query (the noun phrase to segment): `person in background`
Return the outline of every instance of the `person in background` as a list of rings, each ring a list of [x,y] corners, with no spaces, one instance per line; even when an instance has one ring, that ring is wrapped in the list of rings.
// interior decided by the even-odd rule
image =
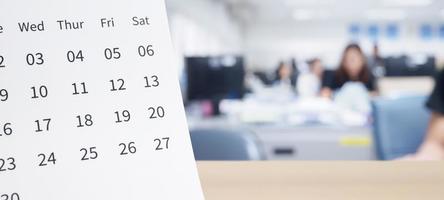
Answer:
[[[299,76],[300,72],[298,66],[298,64],[296,58],[291,58],[291,61],[290,61],[292,72],[291,79],[294,84],[295,87],[297,84],[297,80]]]
[[[274,83],[276,85],[287,85],[293,87],[295,87],[296,84],[294,79],[292,78],[293,72],[291,67],[284,62],[280,62],[278,67],[276,71],[276,77]]]
[[[308,62],[309,66],[309,69],[311,73],[317,77],[320,82],[323,78],[324,68],[320,59],[318,58],[314,58]]]
[[[373,54],[370,58],[369,56],[369,66],[372,72],[375,77],[383,77],[385,74],[385,67],[384,59],[380,56],[380,52],[378,44],[375,43],[373,47]]]
[[[435,88],[426,105],[432,112],[432,116],[429,125],[428,131],[425,140],[418,151],[415,155],[410,155],[403,159],[408,160],[444,160],[444,70],[438,76],[436,80]]]
[[[353,82],[354,83],[361,83],[367,90],[372,95],[376,95],[377,91],[376,86],[376,81],[374,77],[368,68],[365,56],[362,51],[359,45],[355,44],[349,44],[345,49],[339,67],[336,71],[332,79],[324,83],[321,93],[321,96],[325,97],[332,98],[333,92],[338,90],[342,88],[345,84]]]
[[[302,97],[311,97],[318,96],[320,93],[321,85],[323,78],[324,68],[323,68],[321,60],[319,58],[310,59],[307,63],[309,67],[309,71],[301,74],[297,82],[297,88],[298,94]]]

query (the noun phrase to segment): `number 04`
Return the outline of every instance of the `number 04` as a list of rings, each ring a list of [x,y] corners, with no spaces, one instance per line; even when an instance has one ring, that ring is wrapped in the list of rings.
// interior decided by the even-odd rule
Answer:
[[[77,53],[73,51],[68,51],[67,54],[67,58],[68,62],[72,63],[76,61],[77,60],[83,62],[84,60],[83,51],[81,50],[77,52]]]

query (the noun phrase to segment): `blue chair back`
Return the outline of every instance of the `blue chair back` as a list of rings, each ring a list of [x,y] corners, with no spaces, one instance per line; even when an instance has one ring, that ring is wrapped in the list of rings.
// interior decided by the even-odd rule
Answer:
[[[194,153],[196,160],[263,160],[263,153],[262,149],[257,140],[256,136],[252,133],[247,131],[231,130],[200,129],[191,131],[191,137]]]
[[[422,96],[412,96],[408,97],[402,97],[386,99],[382,98],[374,100],[372,104],[373,108],[374,129],[373,130],[376,148],[379,159],[384,160],[389,160],[394,159],[416,152],[419,146],[422,142],[427,129],[428,123],[430,118],[430,114],[425,106],[426,97]]]

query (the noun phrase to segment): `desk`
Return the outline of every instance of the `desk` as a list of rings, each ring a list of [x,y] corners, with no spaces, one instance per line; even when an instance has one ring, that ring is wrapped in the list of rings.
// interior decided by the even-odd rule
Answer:
[[[366,199],[370,200],[383,199],[415,199],[440,200],[444,199],[444,162],[306,162],[283,161],[279,162],[197,162],[203,189],[207,200],[293,200],[297,199],[306,200],[327,200],[345,199],[356,200]]]
[[[373,147],[372,140],[372,135],[370,127],[339,127],[318,125],[306,126],[298,126],[282,124],[248,124],[237,121],[230,120],[224,117],[205,119],[195,119],[188,117],[190,130],[205,129],[222,129],[245,130],[252,132],[257,136],[259,141],[264,148],[265,157],[269,160],[373,160],[376,158]]]

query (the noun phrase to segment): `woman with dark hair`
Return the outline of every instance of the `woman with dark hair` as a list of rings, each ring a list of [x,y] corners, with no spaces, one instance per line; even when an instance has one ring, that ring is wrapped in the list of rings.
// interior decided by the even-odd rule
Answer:
[[[294,80],[293,71],[292,67],[291,67],[284,62],[282,60],[279,64],[278,68],[276,70],[275,75],[275,79],[274,84],[277,85],[287,85],[292,87],[296,87],[295,86],[296,81]]]
[[[333,77],[323,83],[323,88],[321,94],[322,96],[331,98],[334,91],[341,89],[345,84],[350,82],[361,83],[364,85],[367,90],[373,94],[376,94],[376,82],[367,65],[366,58],[359,45],[355,44],[349,44],[345,49],[339,67],[336,71]]]

